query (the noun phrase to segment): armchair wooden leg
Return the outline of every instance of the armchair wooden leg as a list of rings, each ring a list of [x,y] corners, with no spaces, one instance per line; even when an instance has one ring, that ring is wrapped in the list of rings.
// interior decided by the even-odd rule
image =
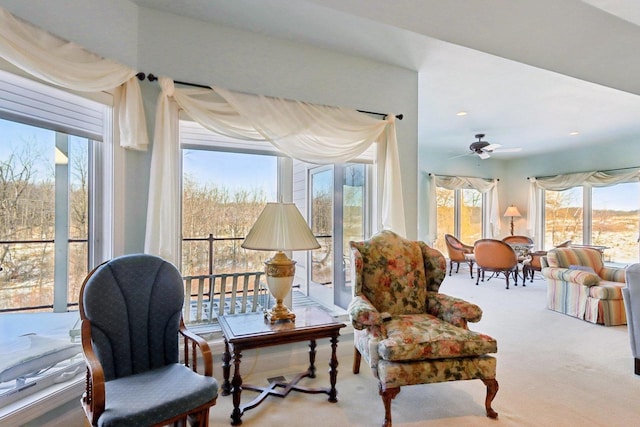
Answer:
[[[361,361],[361,355],[359,351],[354,346],[354,357],[352,371],[354,374],[358,374],[359,372]]]
[[[491,404],[494,398],[498,391],[499,387],[498,383],[496,379],[482,379],[483,383],[487,386],[487,393],[486,397],[485,402],[486,413],[487,417],[494,419],[498,417],[498,413],[492,409]]]
[[[382,398],[385,410],[385,418],[384,422],[383,427],[392,427],[391,406],[391,402],[397,395],[400,391],[400,387],[396,387],[383,390],[382,386],[383,385],[379,384],[379,393]]]
[[[634,372],[636,375],[640,375],[640,358],[634,358]]]
[[[450,259],[449,266],[449,276],[453,275],[452,274],[453,261],[451,260]]]

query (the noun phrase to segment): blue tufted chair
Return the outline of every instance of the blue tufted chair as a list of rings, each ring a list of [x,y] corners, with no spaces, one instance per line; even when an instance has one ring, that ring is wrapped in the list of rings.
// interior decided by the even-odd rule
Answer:
[[[213,376],[212,354],[206,341],[187,330],[182,320],[182,311],[184,298],[181,274],[172,264],[152,255],[136,254],[118,257],[99,266],[86,277],[80,292],[79,304],[82,346],[87,365],[87,384],[81,402],[90,423],[95,426],[151,426],[181,422],[186,426],[187,418],[193,425],[208,426],[209,407],[215,405],[219,386]],[[202,358],[204,375],[197,372],[197,346]],[[180,336],[184,338],[184,361],[180,363],[179,356]]]

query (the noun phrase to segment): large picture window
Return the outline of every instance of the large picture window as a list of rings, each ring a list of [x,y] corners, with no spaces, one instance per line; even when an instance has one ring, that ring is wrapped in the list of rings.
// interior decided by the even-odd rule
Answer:
[[[78,305],[79,290],[89,269],[112,255],[110,251],[112,222],[111,207],[105,188],[113,188],[111,183],[113,159],[110,149],[111,97],[106,94],[91,94],[93,98],[100,98],[104,103],[71,94],[0,70],[0,268],[0,347],[4,353],[0,359],[0,407],[67,381],[81,371],[83,361],[79,344]]]
[[[480,191],[473,189],[465,189],[451,190],[440,187],[436,187],[436,192],[437,214],[437,233],[438,237],[436,241],[435,247],[443,253],[448,253],[443,235],[450,234],[455,236],[465,243],[470,244],[482,238],[483,222],[483,195]]]
[[[566,240],[571,240],[573,244],[582,244],[600,247],[603,251],[605,260],[625,264],[637,262],[639,258],[638,239],[640,232],[640,182],[624,182],[608,186],[596,187],[590,185],[578,186],[562,191],[545,190],[544,226],[545,230],[545,247],[551,247]]]

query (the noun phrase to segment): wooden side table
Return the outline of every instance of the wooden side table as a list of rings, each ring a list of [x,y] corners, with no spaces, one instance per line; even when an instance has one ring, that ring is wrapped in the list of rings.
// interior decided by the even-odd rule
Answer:
[[[336,352],[340,329],[347,325],[337,321],[327,313],[316,307],[309,307],[293,311],[296,315],[295,322],[278,322],[272,324],[266,321],[262,313],[253,313],[219,316],[219,322],[224,336],[225,348],[223,359],[223,373],[222,396],[232,394],[234,408],[231,415],[231,425],[242,425],[241,418],[245,411],[257,407],[267,396],[272,395],[285,398],[291,390],[307,393],[324,393],[329,395],[328,402],[337,402],[337,393],[336,386],[338,362]],[[240,370],[241,359],[243,350],[298,342],[309,341],[309,366],[306,372],[299,373],[290,382],[273,381],[266,387],[243,385]],[[316,339],[330,338],[332,351],[329,364],[330,370],[330,388],[310,388],[297,385],[300,380],[307,377],[315,378]],[[258,396],[246,405],[240,405],[241,393],[243,389],[261,392]],[[230,382],[231,354],[231,348],[233,352],[234,375]]]

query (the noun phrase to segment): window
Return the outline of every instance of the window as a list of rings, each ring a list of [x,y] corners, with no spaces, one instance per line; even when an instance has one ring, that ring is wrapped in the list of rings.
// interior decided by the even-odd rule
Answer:
[[[638,262],[639,257],[638,240],[640,229],[639,209],[640,205],[640,182],[626,182],[603,187],[581,186],[562,191],[544,191],[545,203],[544,219],[545,233],[545,247],[551,247],[565,240],[572,240],[572,243],[600,246],[604,247],[605,260],[620,263]]]
[[[214,273],[264,271],[263,261],[274,253],[243,250],[240,245],[266,203],[281,199],[294,201],[308,221],[322,246],[320,250],[294,252],[291,257],[297,261],[295,287],[328,306],[339,305],[345,307],[351,297],[350,282],[348,276],[348,240],[364,239],[369,232],[370,211],[368,182],[372,166],[362,163],[318,167],[283,157],[270,143],[237,140],[214,134],[193,121],[182,119],[180,123],[180,137],[182,152],[182,272],[184,276],[203,275]],[[372,155],[373,151],[364,154],[362,161],[367,163]],[[316,284],[317,288],[309,289],[309,282]]]
[[[483,222],[483,195],[480,191],[473,189],[467,189],[451,190],[441,187],[436,187],[437,219],[437,233],[438,237],[435,244],[435,248],[446,254],[447,252],[446,244],[444,240],[444,234],[450,234],[455,236],[465,243],[470,244],[482,238]]]
[[[109,96],[96,94],[101,102],[74,95],[0,70],[0,210],[0,296],[0,328],[4,331],[0,338],[0,407],[57,383],[63,383],[82,370],[83,361],[78,341],[78,321],[77,306],[80,287],[90,267],[109,256],[111,214],[102,210],[109,198],[100,190],[111,188],[109,183],[112,158],[105,146],[111,146],[106,133],[110,126]]]
[[[245,251],[240,245],[267,202],[277,201],[277,157],[270,155],[222,152],[202,149],[184,148],[182,151],[183,157],[182,226],[183,243],[182,248],[182,275],[199,275],[217,273],[230,273],[263,270],[262,259],[273,254],[256,251]]]
[[[594,187],[592,191],[591,244],[608,247],[605,251],[606,259],[621,263],[631,263],[638,262],[639,257],[638,248],[638,239],[640,234],[638,209],[640,205],[640,182],[628,182],[605,187]]]
[[[545,207],[544,214],[545,238],[544,247],[552,247],[565,241],[570,240],[575,244],[583,244],[583,187],[574,187],[568,190],[558,191],[545,190]]]
[[[311,267],[305,292],[314,299],[330,307],[335,305],[346,309],[352,295],[350,272],[350,256],[349,241],[362,240],[369,236],[370,224],[370,198],[369,198],[371,166],[363,163],[351,163],[347,164],[317,167],[312,165],[307,165],[309,188],[308,195],[310,210],[310,226],[320,245],[320,249],[309,251]]]

